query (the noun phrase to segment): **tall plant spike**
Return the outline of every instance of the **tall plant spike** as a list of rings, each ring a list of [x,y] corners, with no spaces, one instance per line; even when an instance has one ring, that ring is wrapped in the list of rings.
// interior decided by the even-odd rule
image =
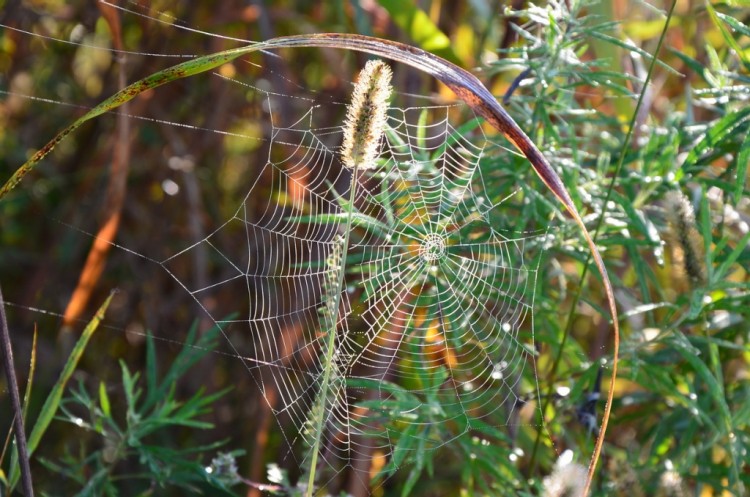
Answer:
[[[540,178],[558,199],[581,229],[601,277],[613,325],[613,359],[608,395],[600,431],[589,467],[586,489],[587,494],[598,461],[605,435],[610,414],[618,363],[619,343],[619,326],[614,295],[607,271],[597,247],[560,177],[535,145],[501,106],[489,90],[471,73],[429,52],[398,42],[360,35],[333,33],[281,37],[243,47],[196,58],[160,71],[129,86],[110,97],[70,125],[56,136],[13,174],[0,190],[0,199],[16,186],[22,179],[29,172],[64,139],[84,123],[91,119],[116,108],[143,92],[173,81],[210,70],[244,55],[259,51],[291,47],[318,47],[360,51],[403,63],[425,72],[448,86],[478,114],[482,116],[520,150],[525,155]]]
[[[353,91],[351,104],[348,106],[341,154],[344,165],[352,170],[349,199],[347,206],[347,218],[344,230],[344,239],[339,250],[336,243],[334,251],[341,251],[340,255],[336,253],[332,260],[339,263],[334,269],[337,273],[337,283],[334,287],[333,305],[329,307],[329,302],[325,303],[328,315],[326,320],[330,325],[326,342],[323,378],[315,408],[312,413],[317,417],[313,433],[314,443],[312,448],[310,471],[306,495],[313,497],[317,460],[324,429],[325,409],[334,361],[338,317],[342,293],[344,289],[345,264],[347,257],[359,169],[371,169],[375,167],[375,162],[386,124],[388,100],[391,94],[391,69],[381,61],[369,61],[359,75]],[[327,289],[325,298],[330,298],[331,289]]]

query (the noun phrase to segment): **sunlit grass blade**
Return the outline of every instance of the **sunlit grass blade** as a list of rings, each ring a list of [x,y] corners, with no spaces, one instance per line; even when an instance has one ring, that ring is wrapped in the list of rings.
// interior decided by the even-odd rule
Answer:
[[[683,167],[688,168],[697,164],[705,154],[714,153],[718,153],[715,149],[717,144],[726,144],[725,138],[737,132],[737,128],[741,126],[750,119],[750,108],[746,107],[735,112],[730,113],[724,116],[713,124],[705,134],[692,149],[684,159]]]
[[[710,1],[706,1],[706,8],[710,18],[713,23],[719,31],[727,44],[745,64],[750,64],[750,60],[746,51],[742,49],[722,21],[722,20],[733,19],[728,16],[718,13]],[[738,25],[743,25],[735,21],[735,23],[731,23],[733,29],[736,30]]]
[[[35,325],[33,334],[30,360],[28,378],[24,394],[23,405],[23,416],[26,421],[32,392],[37,362],[37,347],[38,331],[36,325]],[[0,456],[0,464],[2,463],[2,459]]]
[[[733,434],[732,415],[726,400],[723,379],[717,376],[721,374],[721,370],[718,366],[718,351],[715,343],[709,343],[708,347],[712,362],[716,363],[716,376],[694,350],[679,346],[673,347],[687,363],[692,367],[695,372],[707,386],[707,390],[719,412],[721,419],[717,425],[723,436],[727,438],[731,462],[730,481],[730,487],[740,491],[739,496],[743,493],[739,473],[738,462],[741,458],[740,454],[736,453],[733,438],[737,435]]]
[[[750,130],[748,130],[746,134],[737,157],[735,177],[736,176],[733,194],[735,204],[739,203],[743,196],[748,172],[748,166],[750,163]]]
[[[115,293],[111,293],[97,311],[94,317],[87,325],[71,352],[57,381],[48,396],[32,429],[28,439],[28,449],[30,457],[38,447],[43,436],[55,416],[58,409],[68,382],[76,369],[81,358],[90,340],[103,318],[106,311]],[[12,458],[9,474],[9,487],[12,491],[20,476],[20,469],[18,464],[17,455]]]

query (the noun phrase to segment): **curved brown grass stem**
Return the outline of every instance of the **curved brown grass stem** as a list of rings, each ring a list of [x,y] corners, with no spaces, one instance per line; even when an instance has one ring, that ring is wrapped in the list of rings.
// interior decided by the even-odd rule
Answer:
[[[644,82],[624,140],[621,149],[620,157],[617,166],[608,186],[602,209],[594,229],[593,240],[597,240],[605,217],[611,196],[618,178],[623,167],[625,155],[637,126],[644,100],[668,27],[676,5],[676,0],[673,0],[660,37],[653,55],[646,78]],[[582,270],[580,281],[573,299],[568,315],[562,341],[552,365],[546,399],[541,411],[543,416],[549,406],[557,376],[557,371],[563,355],[564,346],[571,331],[576,308],[581,297],[584,283],[590,267],[591,259],[595,254],[591,252],[587,257]],[[604,415],[602,426],[605,427],[610,414],[610,405],[613,395],[619,338],[616,334],[613,370],[609,388],[608,400]],[[538,447],[541,436],[541,429],[536,438],[532,453],[530,465],[533,472]],[[588,481],[583,495],[588,493],[593,476],[594,467],[590,467]],[[601,448],[599,441],[602,437],[600,433],[595,452],[595,457],[599,456]],[[613,324],[618,330],[618,322]]]

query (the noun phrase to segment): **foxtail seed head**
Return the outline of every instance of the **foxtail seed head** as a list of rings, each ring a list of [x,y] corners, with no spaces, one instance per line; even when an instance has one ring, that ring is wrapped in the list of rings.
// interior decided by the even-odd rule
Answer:
[[[667,219],[677,243],[676,258],[682,264],[684,271],[692,283],[699,285],[705,284],[707,277],[703,240],[696,228],[695,216],[690,202],[681,191],[672,191],[665,196],[665,208]]]
[[[383,61],[368,61],[359,75],[352,94],[352,100],[347,110],[347,115],[344,127],[344,137],[342,147],[342,160],[347,167],[365,169],[374,168],[387,117],[386,113],[391,92],[391,70]]]

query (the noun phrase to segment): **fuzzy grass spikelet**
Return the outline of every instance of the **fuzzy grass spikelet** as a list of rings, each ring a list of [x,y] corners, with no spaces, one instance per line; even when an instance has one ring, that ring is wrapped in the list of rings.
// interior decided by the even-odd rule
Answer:
[[[344,127],[344,137],[342,147],[342,160],[347,167],[365,169],[374,168],[381,139],[386,125],[388,102],[392,90],[391,85],[392,71],[383,61],[368,61],[359,75],[353,91],[351,103],[348,107],[347,115]]]
[[[683,487],[683,481],[681,476],[671,467],[662,474],[659,480],[659,489],[655,497],[685,497],[686,493]]]
[[[543,491],[542,495],[545,497],[584,497],[584,489],[587,476],[587,469],[578,463],[572,462],[573,454],[570,450],[566,450],[558,459],[551,474],[544,479],[543,484]]]
[[[695,285],[701,285],[706,283],[707,277],[703,244],[703,240],[697,230],[694,213],[690,202],[682,192],[672,191],[665,196],[665,206],[666,216],[673,235],[676,240],[676,258],[681,264],[691,283]]]

